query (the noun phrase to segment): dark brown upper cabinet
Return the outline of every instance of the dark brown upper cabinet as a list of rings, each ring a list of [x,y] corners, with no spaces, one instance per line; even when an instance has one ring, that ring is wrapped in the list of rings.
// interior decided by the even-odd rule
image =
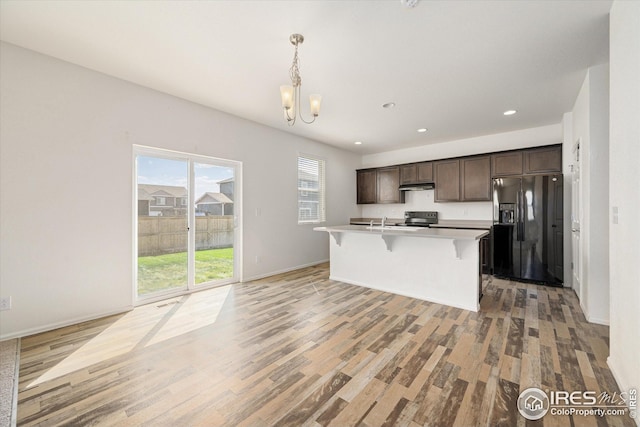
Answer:
[[[514,152],[510,152],[493,154],[491,157],[492,169],[492,176],[494,177],[518,175],[522,175],[523,171],[523,155],[522,151],[518,151]]]
[[[376,169],[370,169],[366,170],[361,170],[357,171],[357,204],[373,204],[377,202],[377,173]]]
[[[413,184],[433,182],[433,162],[420,162],[422,163],[417,163],[400,166],[400,180],[401,184]]]
[[[562,172],[562,155],[561,146],[552,146],[550,147],[543,147],[524,151],[524,174],[535,174],[555,172]]]
[[[462,193],[461,196],[461,201],[488,201],[492,200],[491,189],[491,156],[479,156],[478,157],[464,158],[460,159],[461,176],[460,181]]]
[[[486,156],[481,156],[446,160],[434,162],[435,182],[435,193],[434,202],[440,202],[477,201],[491,201],[491,161],[490,156]]]
[[[434,162],[435,187],[434,198],[434,202],[460,201],[460,159],[452,159],[448,160],[438,161]]]
[[[400,166],[380,168],[377,171],[377,203],[404,203],[405,199],[404,192],[399,190],[400,182]]]
[[[417,183],[434,182],[433,175],[433,162],[422,162],[417,164]]]
[[[435,182],[434,202],[487,201],[492,200],[491,188],[492,184],[492,177],[530,175],[562,172],[562,151],[560,145],[554,145],[473,156],[384,167],[375,169],[365,169],[357,171],[357,204],[380,203],[404,203],[405,192],[398,191],[398,187],[403,184],[417,184]]]
[[[409,165],[404,165],[400,167],[400,184],[413,184],[417,182],[417,164],[411,164]]]

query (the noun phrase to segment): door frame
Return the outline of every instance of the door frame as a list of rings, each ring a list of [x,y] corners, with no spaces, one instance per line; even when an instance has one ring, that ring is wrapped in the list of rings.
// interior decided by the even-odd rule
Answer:
[[[573,159],[572,170],[572,187],[571,210],[571,246],[572,252],[571,287],[577,295],[580,301],[584,301],[584,288],[582,285],[582,243],[581,233],[582,211],[581,207],[582,199],[582,168],[580,167],[581,159],[580,151],[581,149],[581,137],[578,137],[572,148]]]
[[[147,146],[133,144],[132,169],[132,282],[133,306],[148,304],[170,298],[243,281],[242,254],[242,233],[243,229],[242,200],[242,162],[238,161],[177,151]],[[186,161],[188,165],[188,210],[187,214],[188,234],[188,277],[186,287],[161,291],[146,296],[140,297],[137,290],[138,258],[137,252],[138,226],[137,177],[137,159],[139,155]],[[234,273],[231,278],[195,285],[195,194],[192,190],[195,186],[195,180],[194,163],[202,163],[234,168],[234,236],[233,240],[234,256]]]

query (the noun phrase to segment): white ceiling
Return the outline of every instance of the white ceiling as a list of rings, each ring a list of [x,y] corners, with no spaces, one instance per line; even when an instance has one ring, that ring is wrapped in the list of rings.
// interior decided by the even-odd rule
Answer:
[[[0,36],[2,40],[298,135],[365,154],[557,123],[561,122],[563,112],[571,110],[588,66],[608,62],[608,14],[612,1],[420,1],[415,8],[406,8],[399,0],[375,1],[32,1],[1,0],[0,5]],[[286,83],[294,49],[287,39],[296,31],[306,38],[300,49],[303,98],[314,92],[324,95],[320,116],[312,126],[298,122],[292,129],[286,126],[280,105],[279,86]],[[505,117],[501,113],[509,108],[519,110],[515,116]],[[396,109],[382,109],[383,102],[396,102]],[[430,130],[422,135],[415,131],[423,126]],[[354,146],[356,140],[364,141],[362,146]],[[309,113],[306,101],[302,112]]]

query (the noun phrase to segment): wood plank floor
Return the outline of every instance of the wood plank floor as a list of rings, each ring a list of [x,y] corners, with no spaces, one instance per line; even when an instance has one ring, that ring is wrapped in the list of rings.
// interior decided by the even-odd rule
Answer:
[[[137,308],[131,312],[22,338],[18,415],[18,425],[279,426],[527,426],[634,426],[629,416],[589,417],[550,416],[533,423],[520,416],[515,405],[519,392],[532,385],[551,390],[619,391],[605,361],[608,355],[608,327],[586,323],[573,291],[493,279],[488,284],[479,314],[329,280],[327,264],[252,282],[218,288]]]

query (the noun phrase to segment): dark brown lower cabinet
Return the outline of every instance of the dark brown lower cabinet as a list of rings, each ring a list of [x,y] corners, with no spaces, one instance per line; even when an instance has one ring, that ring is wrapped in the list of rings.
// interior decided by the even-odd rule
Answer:
[[[482,238],[479,244],[479,282],[478,297],[480,302],[483,295],[483,288],[485,276],[491,274],[491,239],[489,235]]]
[[[482,238],[480,243],[480,247],[482,255],[482,272],[485,274],[491,274],[491,240],[489,235]]]

